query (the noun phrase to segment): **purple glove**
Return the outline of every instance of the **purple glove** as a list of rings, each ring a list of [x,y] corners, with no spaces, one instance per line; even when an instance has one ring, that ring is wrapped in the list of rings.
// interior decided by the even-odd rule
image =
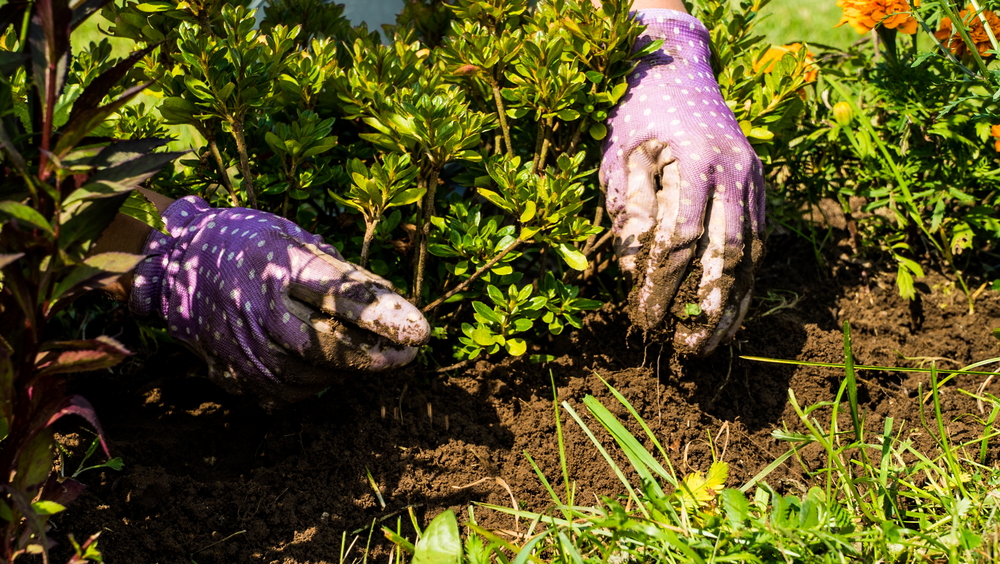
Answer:
[[[157,314],[167,322],[169,334],[185,343],[208,362],[209,377],[232,393],[255,393],[266,408],[301,400],[344,378],[347,371],[376,371],[401,366],[411,361],[430,334],[429,325],[417,308],[393,291],[389,282],[345,261],[336,249],[279,216],[244,208],[212,209],[203,199],[190,196],[174,202],[162,215],[171,237],[152,231],[143,252],[150,256],[136,268],[129,307],[138,315]]]
[[[762,166],[722,96],[710,65],[709,32],[696,18],[676,10],[637,11],[638,21],[647,26],[637,45],[663,39],[663,48],[643,58],[628,79],[630,89],[611,114],[600,175],[606,196],[621,267],[635,283],[629,301],[633,324],[647,332],[654,331],[669,312],[682,318],[673,334],[676,347],[682,351],[706,354],[736,332],[747,310],[752,292],[753,275],[763,255],[764,193]],[[684,303],[672,303],[693,259],[700,259],[700,272],[695,261],[691,290],[698,295],[677,299],[699,304],[703,314],[684,318]]]

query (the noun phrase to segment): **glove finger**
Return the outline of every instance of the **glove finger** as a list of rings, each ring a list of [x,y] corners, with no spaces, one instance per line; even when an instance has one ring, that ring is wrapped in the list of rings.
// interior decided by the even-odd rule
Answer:
[[[380,371],[405,365],[414,359],[418,348],[398,344],[385,337],[344,322],[339,319],[316,311],[313,307],[290,296],[282,296],[283,308],[298,320],[297,327],[291,323],[291,330],[300,333],[294,336],[277,334],[273,337],[283,344],[288,352],[301,357],[309,364],[326,369],[369,371]],[[302,375],[282,374],[283,381],[297,378],[296,383],[306,383]]]
[[[752,220],[755,205],[763,205],[758,195],[762,193],[759,160],[754,159],[749,174],[744,177],[730,175],[718,184],[710,207],[706,234],[699,246],[705,249],[698,255],[702,257],[703,272],[699,287],[699,303],[707,319],[695,324],[681,324],[675,335],[675,343],[679,348],[702,354],[709,354],[722,342],[731,338],[739,327],[747,311],[752,293],[754,275],[763,255],[763,243],[760,237],[759,223]]]
[[[675,345],[681,350],[698,353],[711,352],[732,324],[746,291],[745,276],[736,272],[743,264],[743,270],[752,272],[750,265],[744,265],[743,240],[744,211],[741,207],[744,189],[734,185],[726,186],[720,183],[716,186],[707,212],[706,231],[699,244],[698,255],[701,259],[701,274],[697,297],[702,313],[696,318],[680,323],[675,334]]]
[[[316,245],[303,244],[289,247],[291,273],[288,291],[290,296],[307,304],[328,315],[354,323],[359,327],[404,345],[417,346],[424,344],[430,337],[430,325],[417,308],[393,290],[387,281],[363,269],[320,250]]]
[[[658,209],[655,229],[649,245],[649,255],[640,278],[640,283],[634,288],[630,301],[633,305],[633,321],[647,331],[654,329],[662,320],[668,311],[678,288],[684,279],[696,245],[704,230],[704,220],[708,194],[701,190],[691,190],[689,178],[693,174],[703,176],[703,181],[711,181],[697,166],[697,158],[688,157],[685,162],[675,161],[663,167],[660,174],[661,189],[657,194]]]
[[[607,176],[607,207],[612,218],[615,237],[615,246],[621,270],[634,279],[636,267],[636,260],[642,248],[641,237],[655,227],[658,207],[657,196],[658,185],[657,176],[662,168],[672,160],[671,152],[664,143],[651,139],[641,144],[628,155],[627,165],[618,167],[619,173]]]

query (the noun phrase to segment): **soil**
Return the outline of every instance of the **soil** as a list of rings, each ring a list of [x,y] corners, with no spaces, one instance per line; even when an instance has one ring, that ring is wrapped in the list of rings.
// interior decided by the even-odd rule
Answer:
[[[560,400],[568,402],[624,469],[628,463],[582,402],[587,393],[599,399],[639,437],[643,433],[600,380],[607,380],[637,408],[683,473],[707,469],[714,455],[729,463],[728,486],[742,485],[788,449],[770,435],[784,424],[796,429],[797,418],[788,400],[790,389],[801,406],[834,398],[844,372],[833,369],[770,364],[741,359],[740,355],[828,362],[844,361],[843,322],[850,321],[857,364],[918,367],[934,356],[941,368],[956,368],[997,355],[997,341],[990,332],[1000,325],[1000,293],[988,289],[978,295],[975,314],[969,314],[964,296],[947,275],[931,271],[917,282],[917,299],[911,303],[899,297],[892,274],[836,255],[821,269],[806,244],[781,236],[773,238],[757,283],[757,296],[736,342],[705,359],[676,356],[668,345],[644,344],[620,308],[609,306],[588,316],[581,330],[566,333],[528,352],[554,355],[555,361],[534,365],[525,357],[475,365],[453,375],[430,374],[414,368],[358,378],[320,396],[268,414],[251,398],[230,396],[201,377],[205,367],[180,347],[163,346],[159,352],[104,374],[77,377],[72,384],[97,407],[113,455],[124,459],[124,470],[88,470],[81,477],[89,489],[54,521],[54,561],[65,561],[68,532],[80,539],[101,531],[99,545],[108,563],[316,563],[360,560],[368,544],[372,561],[384,561],[391,546],[381,537],[380,525],[401,526],[403,536],[414,537],[409,512],[423,525],[449,507],[465,520],[472,502],[510,506],[511,494],[526,510],[545,511],[552,503],[524,453],[530,454],[557,492],[562,489],[553,405],[552,377]],[[927,390],[929,373],[860,371],[859,396],[868,429],[881,431],[885,416],[904,426],[920,447],[931,449],[932,439],[920,424],[919,389]],[[578,425],[563,411],[561,420],[571,475],[582,503],[623,493],[621,484]],[[975,438],[977,402],[957,390],[977,390],[984,378],[967,376],[952,378],[941,395],[950,432],[956,441]],[[807,480],[793,458],[767,476],[767,482],[781,491],[800,492]],[[61,441],[73,454],[66,466],[74,468],[92,435],[68,423],[60,431]],[[525,527],[497,511],[475,505],[475,519],[484,527],[510,531]],[[805,464],[821,464],[820,453],[805,449]],[[989,381],[985,391],[998,395],[998,381]],[[376,496],[365,471],[378,485],[382,501]],[[988,456],[995,462],[1000,451],[993,447]]]

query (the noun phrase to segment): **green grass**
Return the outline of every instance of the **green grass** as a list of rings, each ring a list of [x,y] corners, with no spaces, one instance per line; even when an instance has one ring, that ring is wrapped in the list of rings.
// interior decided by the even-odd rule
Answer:
[[[940,373],[931,366],[931,387],[919,421],[903,422],[886,416],[882,424],[866,426],[857,408],[854,370],[873,368],[855,366],[846,325],[844,379],[834,399],[801,406],[791,389],[788,400],[798,416],[771,435],[789,450],[740,488],[725,488],[727,466],[715,461],[705,474],[676,475],[664,448],[627,399],[608,385],[619,405],[613,412],[628,412],[644,433],[634,437],[611,411],[590,395],[583,400],[590,417],[581,417],[568,402],[553,406],[557,422],[562,411],[580,426],[621,481],[625,495],[589,507],[574,504],[576,485],[563,469],[566,493],[558,493],[528,454],[524,453],[551,497],[550,509],[543,514],[484,504],[469,507],[468,535],[462,540],[455,515],[446,510],[422,532],[418,526],[416,544],[401,537],[401,524],[382,532],[397,545],[396,562],[404,562],[411,553],[413,562],[459,562],[464,551],[466,562],[540,563],[627,562],[790,562],[813,563],[862,562],[988,562],[997,559],[1000,540],[999,468],[987,464],[988,443],[997,439],[994,424],[1000,409],[1000,398],[965,393],[984,402],[989,418],[974,418],[983,428],[962,443],[949,437],[938,394]],[[514,541],[476,525],[474,507],[478,506],[517,516],[529,524],[527,533]],[[767,476],[782,463],[798,464],[807,479],[802,493],[788,495],[767,485]],[[614,447],[624,452],[639,480],[630,480],[607,452]],[[602,442],[591,429],[601,426],[613,440]],[[916,435],[931,437],[933,446],[918,448]],[[560,447],[560,457],[565,469],[566,451]]]
[[[781,45],[797,42],[827,45],[844,49],[862,37],[847,25],[838,28],[834,27],[840,20],[842,12],[834,0],[774,0],[760,11],[768,17],[759,23],[757,29],[764,33],[772,44]]]

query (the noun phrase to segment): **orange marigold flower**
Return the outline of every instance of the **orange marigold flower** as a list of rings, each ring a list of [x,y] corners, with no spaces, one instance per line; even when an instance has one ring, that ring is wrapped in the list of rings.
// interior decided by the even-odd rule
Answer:
[[[994,146],[996,151],[1000,153],[1000,125],[993,125],[990,130],[991,136],[996,139]]]
[[[754,65],[755,74],[760,72],[767,73],[772,72],[776,63],[782,59],[787,54],[797,55],[802,48],[802,43],[794,43],[784,46],[771,46]],[[795,74],[803,74],[806,82],[811,82],[815,81],[818,74],[818,68],[815,62],[815,54],[807,50],[804,61],[800,68],[797,68]]]
[[[964,10],[960,11],[959,15],[968,30],[970,37],[975,44],[978,52],[981,56],[988,56],[987,51],[992,50],[992,45],[981,18],[977,16],[974,8],[971,4]],[[960,35],[953,28],[953,23],[949,17],[943,17],[940,22],[939,29],[933,34],[953,52],[958,57],[964,56],[968,51],[967,46]],[[1000,32],[1000,18],[992,11],[984,10],[983,15],[994,33]]]
[[[860,34],[867,33],[877,26],[882,25],[890,29],[896,29],[907,34],[912,34],[916,32],[918,22],[911,14],[911,3],[906,0],[838,0],[837,5],[843,9],[842,19],[837,25],[849,24]],[[913,0],[912,7],[919,7],[919,0]]]

